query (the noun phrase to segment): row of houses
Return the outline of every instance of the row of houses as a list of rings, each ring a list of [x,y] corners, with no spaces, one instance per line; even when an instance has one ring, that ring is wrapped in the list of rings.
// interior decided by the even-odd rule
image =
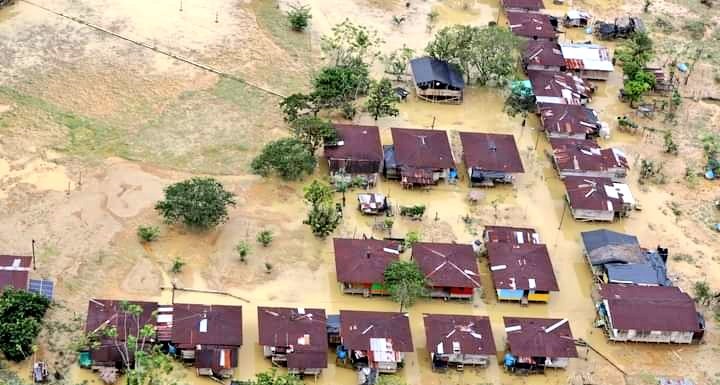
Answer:
[[[328,351],[333,347],[338,361],[360,370],[360,374],[372,380],[379,373],[396,373],[403,365],[406,354],[414,351],[408,313],[342,310],[336,315],[326,315],[325,309],[274,307],[258,307],[258,342],[265,356],[276,366],[286,367],[291,374],[318,376],[328,365]],[[160,305],[154,302],[102,300],[93,299],[89,302],[86,329],[89,334],[98,336],[100,344],[93,347],[90,352],[93,368],[100,370],[104,367],[120,369],[124,364],[123,351],[117,347],[146,325],[154,328],[155,335],[150,337],[149,344],[159,344],[185,362],[192,363],[200,374],[228,379],[238,364],[238,351],[243,344],[242,308],[237,306],[186,304]],[[497,353],[489,318],[483,316],[423,314],[427,348],[434,370],[442,370],[452,366],[475,365],[485,368]],[[567,365],[567,358],[578,356],[567,320],[531,318],[505,317],[507,344],[505,361],[514,360],[516,369],[531,364],[534,370]],[[125,310],[129,304],[139,307],[141,313],[136,317]],[[112,338],[101,334],[108,327],[118,331]],[[129,361],[134,361],[134,354],[130,351]],[[532,341],[543,340],[543,345]]]
[[[391,128],[393,144],[382,146],[378,126],[370,126],[335,124],[338,139],[335,143],[325,144],[324,155],[328,163],[331,178],[335,181],[345,181],[358,178],[368,181],[369,186],[374,184],[381,172],[386,179],[397,180],[406,188],[435,185],[442,180],[451,181],[456,180],[458,176],[455,158],[446,131],[421,129]],[[515,175],[524,172],[522,163],[513,135],[500,134],[461,132],[459,135],[463,151],[462,157],[470,183],[474,186],[491,186],[497,183],[512,183]]]

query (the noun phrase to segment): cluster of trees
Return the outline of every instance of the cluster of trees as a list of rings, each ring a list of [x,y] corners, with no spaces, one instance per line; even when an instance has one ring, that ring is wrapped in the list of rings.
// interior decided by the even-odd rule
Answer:
[[[50,306],[50,302],[46,297],[25,291],[7,287],[0,296],[0,349],[7,360],[19,362],[34,353],[34,342],[40,331],[44,315]]]
[[[339,224],[342,218],[340,214],[334,206],[333,197],[334,192],[330,186],[316,180],[304,188],[304,197],[307,203],[310,204],[310,210],[307,219],[303,222],[311,227],[313,234],[319,237],[325,237],[334,231]]]
[[[478,84],[499,87],[504,85],[513,77],[517,60],[519,41],[508,29],[495,26],[482,27],[466,25],[452,25],[440,30],[426,48],[426,52],[432,57],[452,63],[461,70],[469,83],[475,80]]]
[[[615,57],[620,63],[623,70],[625,80],[624,81],[623,92],[625,97],[633,107],[636,102],[640,101],[645,94],[654,88],[656,80],[655,75],[646,70],[646,66],[651,59],[653,54],[653,43],[649,36],[645,33],[636,32],[618,48],[615,53]]]

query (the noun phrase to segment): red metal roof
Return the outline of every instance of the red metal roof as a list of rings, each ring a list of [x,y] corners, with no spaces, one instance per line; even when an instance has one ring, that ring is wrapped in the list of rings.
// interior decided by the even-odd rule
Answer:
[[[431,353],[452,354],[454,350],[454,344],[458,344],[461,354],[492,355],[496,354],[496,348],[492,333],[489,317],[484,316],[456,315],[423,314],[426,338],[426,349]]]
[[[579,59],[564,59],[565,65],[568,70],[580,70],[584,69],[584,64],[583,60]]]
[[[158,309],[158,304],[154,302],[134,301],[125,301],[129,304],[141,306],[142,312],[138,318],[133,317],[132,315],[122,310],[121,303],[124,301],[116,300],[93,299],[89,301],[86,323],[86,333],[95,332],[108,327],[116,327],[118,332],[117,340],[124,341],[127,334],[133,335],[137,335],[138,329],[138,322],[141,327],[145,325],[156,325],[157,321],[154,312]]]
[[[384,281],[384,271],[391,262],[398,260],[398,253],[387,252],[385,249],[398,250],[400,246],[399,242],[367,239],[349,239],[335,238],[333,240],[335,255],[335,259],[337,278],[339,282],[371,284],[372,283],[380,283]]]
[[[385,338],[391,340],[394,350],[398,352],[411,352],[414,350],[409,321],[407,313],[360,311],[356,311],[340,310],[340,317],[341,327],[340,334],[343,345],[352,350],[362,350],[366,351],[370,349],[370,338]]]
[[[545,8],[542,0],[502,0],[502,5],[504,9],[518,9],[535,10],[539,10]]]
[[[565,185],[570,206],[575,209],[620,212],[624,204],[623,195],[617,192],[615,196],[608,195],[608,190],[614,191],[614,183],[610,178],[598,177],[574,176],[567,176],[563,181]],[[632,197],[626,197],[626,199],[632,199]]]
[[[548,15],[537,13],[531,13],[519,11],[507,11],[506,13],[510,30],[516,35],[529,38],[535,38],[554,39],[556,36],[556,32],[550,21],[550,17]]]
[[[507,243],[515,245],[528,243],[535,244],[539,244],[539,236],[535,229],[529,228],[524,228],[501,226],[485,226],[483,237],[488,242],[494,242]]]
[[[550,133],[563,134],[572,136],[575,135],[588,135],[599,129],[598,125],[599,123],[597,116],[593,110],[579,105],[544,103],[538,103],[538,111],[544,130]]]
[[[676,331],[695,332],[701,330],[694,301],[691,297],[676,287],[658,286],[643,286],[612,284],[603,284],[600,293],[602,299],[607,301],[613,329],[628,330],[632,329],[645,332],[656,331]]]
[[[327,354],[328,344],[326,326],[327,317],[324,309],[296,308],[268,307],[258,307],[259,345],[275,347],[292,347],[293,352],[288,354],[288,368],[327,368]]]
[[[349,166],[345,165],[352,172],[378,172],[383,158],[383,154],[378,126],[373,126],[334,124],[336,130],[338,135],[338,140],[342,141],[342,145],[324,146],[324,155],[333,165],[333,161],[350,161],[353,163]]]
[[[454,168],[454,160],[448,138],[446,132],[442,130],[432,130],[397,128],[391,128],[392,135],[395,151],[395,157],[397,165],[401,167],[440,169],[450,168]]]
[[[534,94],[538,97],[544,97],[563,98],[566,104],[572,104],[577,105],[581,104],[583,99],[589,99],[592,93],[592,89],[587,85],[583,79],[574,75],[547,71],[528,71],[528,76],[532,85]]]
[[[565,138],[550,138],[554,158],[559,167],[560,171],[607,171],[613,169],[623,168],[628,169],[628,162],[624,154],[620,151],[612,148],[606,149],[601,149],[599,145],[593,140],[585,140]]]
[[[29,270],[31,269],[32,257],[28,256],[20,256],[0,255],[0,293],[8,286],[18,289],[24,290],[28,288],[29,276]]]
[[[434,287],[479,288],[480,286],[477,259],[471,245],[444,243],[430,243],[418,242],[413,245],[412,250],[412,257],[416,262],[425,275],[430,285]]]
[[[466,167],[476,168],[485,171],[491,171],[511,173],[520,173],[524,172],[522,162],[513,135],[505,134],[479,133],[461,132],[459,134],[463,149],[463,158]]]
[[[492,278],[496,289],[551,291],[559,291],[559,289],[547,248],[544,244],[529,244],[515,245],[508,243],[488,243],[487,249]]]
[[[559,46],[556,42],[544,40],[529,40],[526,48],[523,53],[523,60],[526,65],[531,65],[552,66],[561,67],[566,64]]]
[[[242,306],[182,304],[175,303],[173,309],[172,342],[182,349],[193,348],[198,345],[209,348],[240,347],[243,341],[242,328]]]
[[[504,322],[506,329],[508,349],[514,356],[529,357],[573,358],[578,356],[569,322],[564,323],[550,332],[545,331],[563,320],[559,319],[531,318],[509,317],[504,317]],[[507,329],[520,326],[520,330],[514,331],[507,331]]]

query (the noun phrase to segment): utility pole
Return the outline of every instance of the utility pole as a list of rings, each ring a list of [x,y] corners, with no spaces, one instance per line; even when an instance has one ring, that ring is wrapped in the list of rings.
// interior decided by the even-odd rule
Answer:
[[[565,213],[567,209],[568,204],[564,198],[563,200],[563,209],[562,213],[561,218],[558,229],[559,230],[561,229],[564,221]]]
[[[434,129],[435,123],[436,122],[436,118],[437,117],[433,116],[433,120],[432,122],[431,129],[435,130]]]
[[[36,265],[35,248],[35,241],[36,240],[32,239],[32,254],[33,270],[36,270]]]

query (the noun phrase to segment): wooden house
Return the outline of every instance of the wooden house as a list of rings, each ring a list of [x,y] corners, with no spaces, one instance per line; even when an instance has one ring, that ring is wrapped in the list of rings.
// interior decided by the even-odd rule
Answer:
[[[525,228],[502,226],[485,226],[483,233],[483,239],[486,244],[491,243],[508,243],[513,245],[532,244],[541,244],[539,235],[533,228]]]
[[[688,295],[676,287],[625,285],[616,284],[602,284],[600,291],[601,300],[598,304],[598,317],[611,341],[624,342],[640,342],[688,344],[702,340],[705,324],[703,317],[696,309],[694,300]]]
[[[324,146],[324,155],[328,163],[331,180],[335,182],[350,183],[353,179],[360,178],[369,186],[375,185],[383,164],[383,155],[378,126],[369,126],[338,124],[334,124],[337,135],[337,140]]]
[[[242,306],[186,304],[176,303],[171,306],[171,311],[159,311],[157,316],[158,326],[170,324],[172,333],[170,343],[177,351],[180,358],[185,362],[192,363],[198,374],[220,378],[231,378],[234,370],[238,365],[238,350],[241,346],[243,341],[242,326]]]
[[[538,103],[537,110],[544,132],[548,138],[588,139],[598,137],[602,129],[602,125],[596,112],[589,108],[580,105],[545,103]]]
[[[559,46],[556,41],[540,40],[529,40],[523,52],[522,57],[522,64],[525,71],[543,71],[558,72],[565,71],[565,61]]]
[[[557,41],[557,36],[556,29],[557,23],[548,15],[534,12],[518,11],[507,11],[506,14],[510,31],[517,36],[523,38],[530,40],[538,40]]]
[[[409,188],[420,186],[427,186],[437,184],[441,179],[448,180],[454,180],[457,176],[453,155],[446,132],[441,130],[408,129],[402,128],[391,128],[393,146],[390,150],[391,156],[386,149],[385,168],[385,175],[389,178],[399,178],[404,187]]]
[[[560,138],[550,138],[550,142],[552,149],[552,157],[555,168],[558,172],[561,178],[569,176],[585,176],[609,178],[616,182],[621,182],[626,178],[629,165],[628,159],[622,150],[615,148],[611,148],[601,149],[595,140]]]
[[[423,57],[410,60],[413,81],[418,98],[426,101],[459,104],[463,102],[463,91],[465,87],[465,82],[461,73],[452,65],[448,62],[429,57]]]
[[[568,73],[557,73],[545,71],[528,71],[528,76],[532,86],[537,103],[565,104],[574,105],[585,105],[590,101],[594,89],[581,78],[575,75]]]
[[[364,367],[375,369],[381,373],[395,373],[404,364],[405,354],[414,350],[408,317],[407,313],[340,310],[340,317],[341,328],[340,333],[342,346],[354,367],[360,368]]]
[[[571,358],[578,357],[574,339],[567,319],[526,318],[514,317],[504,317],[504,323],[507,336],[507,349],[504,359],[504,365],[507,370],[517,374],[523,374],[544,373],[546,368],[566,368]]]
[[[493,186],[497,183],[512,183],[516,175],[524,172],[524,170],[518,149],[513,135],[503,134],[459,132],[459,134],[463,149],[463,160],[468,173],[471,186]]]
[[[545,8],[542,0],[501,0],[501,6],[505,12],[518,12],[539,13]]]
[[[271,359],[273,365],[287,367],[290,374],[319,375],[323,369],[327,367],[327,358],[328,342],[325,309],[270,307],[258,307],[258,323],[259,343],[262,347],[264,356]]]
[[[441,371],[452,365],[461,371],[465,365],[487,367],[492,356],[496,355],[496,349],[489,318],[484,316],[456,315],[423,314],[426,337],[426,348],[429,353],[433,369]]]
[[[574,176],[568,176],[563,181],[566,188],[566,198],[569,204],[571,213],[576,220],[585,221],[606,221],[611,222],[618,218],[626,217],[635,207],[635,200],[627,184],[614,182],[609,178]]]
[[[6,287],[10,287],[21,290],[25,290],[28,289],[29,279],[29,273],[32,267],[32,257],[28,256],[22,256],[0,255],[0,293],[2,293]]]
[[[448,243],[436,243],[418,242],[412,246],[412,258],[418,265],[425,276],[430,288],[430,296],[436,298],[453,299],[472,299],[475,290],[481,287],[477,263],[477,257],[471,245]]]
[[[389,264],[399,259],[401,245],[397,242],[391,241],[368,239],[355,239],[335,238],[333,240],[337,278],[343,292],[347,294],[361,294],[366,297],[373,295],[387,295],[384,285],[384,273]]]
[[[585,79],[594,80],[608,80],[614,68],[609,51],[606,47],[592,44],[581,44],[561,43],[560,46],[565,63],[565,70]]]
[[[497,294],[498,300],[509,301],[516,301],[526,304],[530,302],[549,302],[551,292],[559,291],[559,289],[550,258],[546,246],[542,244],[517,244],[495,242],[487,244],[488,258],[491,274]]]

